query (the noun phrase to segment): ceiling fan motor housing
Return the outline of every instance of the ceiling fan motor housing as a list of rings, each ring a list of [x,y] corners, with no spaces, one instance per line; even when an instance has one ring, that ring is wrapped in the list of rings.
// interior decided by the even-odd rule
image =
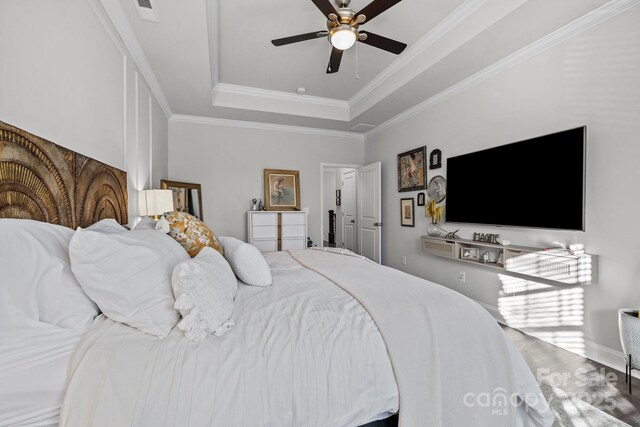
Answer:
[[[358,33],[359,22],[355,22],[353,19],[355,12],[351,9],[348,8],[348,0],[345,4],[344,1],[341,6],[337,11],[338,15],[335,20],[327,20],[327,28],[329,32],[328,39],[330,40],[332,35],[337,32],[345,30],[352,32],[356,35],[356,38],[358,38],[359,32]]]
[[[358,41],[366,44],[398,55],[406,48],[406,44],[367,31],[359,32],[359,26],[370,21],[402,0],[373,0],[358,12],[354,12],[349,6],[351,0],[311,0],[327,19],[326,26],[328,31],[318,31],[272,40],[273,45],[280,46],[326,37],[333,47],[327,69],[328,74],[338,72],[343,52],[351,47]],[[334,1],[338,8],[333,5]]]

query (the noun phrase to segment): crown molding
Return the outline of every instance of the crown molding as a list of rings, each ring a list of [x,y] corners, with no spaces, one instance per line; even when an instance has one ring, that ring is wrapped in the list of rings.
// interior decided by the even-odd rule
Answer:
[[[128,50],[132,58],[136,64],[154,96],[167,118],[171,117],[173,113],[169,103],[146,56],[143,48],[139,41],[118,0],[99,0]]]
[[[290,133],[316,135],[351,139],[360,141],[364,141],[364,134],[360,133],[325,129],[265,123],[226,119],[187,115],[173,114],[170,118],[170,122],[176,122],[209,125],[262,130],[285,132]]]
[[[418,114],[512,67],[550,48],[571,38],[584,31],[609,19],[639,4],[640,0],[613,0],[607,3],[549,34],[463,80],[397,115],[365,133],[365,140]]]
[[[401,55],[350,98],[348,102],[351,107],[362,100],[401,69],[421,55],[431,46],[436,42],[452,31],[455,27],[466,19],[486,2],[486,0],[467,0],[447,16],[430,31],[413,44],[407,48],[405,52]]]
[[[360,139],[371,137],[492,77],[499,73],[639,4],[640,0],[613,0],[510,55],[382,123],[364,134],[360,133],[242,121],[173,114],[168,101],[144,52],[119,2],[114,0],[99,0],[163,111],[170,120],[259,129],[323,135]],[[420,56],[431,46],[450,32],[487,2],[487,0],[467,0],[418,41],[347,101],[229,84],[219,82],[218,0],[207,0],[207,10],[212,86],[212,105],[272,112],[298,115],[344,121],[350,121],[353,107],[400,70]],[[266,106],[265,101],[275,101],[273,108]],[[229,101],[233,98],[242,98],[237,101]]]

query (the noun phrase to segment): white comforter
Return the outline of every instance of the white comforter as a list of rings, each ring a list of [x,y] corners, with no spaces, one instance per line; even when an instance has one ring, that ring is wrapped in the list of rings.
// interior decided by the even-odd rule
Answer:
[[[0,427],[9,426],[50,426],[57,425],[65,392],[69,363],[85,331],[84,329],[67,329],[25,318],[3,318],[0,314]]]
[[[553,417],[532,374],[521,356],[511,345],[494,319],[479,304],[452,290],[391,268],[375,265],[363,258],[305,250],[301,251],[290,251],[294,259],[340,286],[356,298],[370,313],[384,338],[391,360],[400,395],[400,408],[399,426],[452,427],[471,425],[477,427],[552,426]]]
[[[317,271],[304,268],[287,253],[270,254],[267,259],[273,271],[274,285],[268,289],[240,285],[233,319],[237,325],[223,337],[211,336],[201,343],[188,342],[177,329],[163,341],[107,319],[100,319],[87,334],[74,357],[72,373],[61,416],[61,426],[337,426],[357,426],[397,411],[400,404],[400,427],[429,426],[447,427],[470,426],[549,426],[553,419],[529,369],[493,320],[481,307],[463,296],[435,284],[355,258],[312,251],[293,252],[294,257]],[[530,404],[516,409],[495,404],[502,396],[523,398]]]
[[[273,273],[273,287],[261,288],[239,285],[233,319],[236,325],[222,337],[210,336],[200,343],[193,343],[185,339],[177,328],[165,339],[161,340],[105,318],[98,319],[85,337],[74,357],[72,375],[63,406],[61,426],[296,426],[355,426],[386,416],[398,410],[398,392],[384,342],[372,319],[360,304],[344,291],[316,273],[302,267],[285,252],[266,255]]]

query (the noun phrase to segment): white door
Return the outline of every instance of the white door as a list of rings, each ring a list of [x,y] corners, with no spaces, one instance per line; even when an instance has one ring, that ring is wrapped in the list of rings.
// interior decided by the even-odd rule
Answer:
[[[377,162],[372,164],[364,166],[358,169],[357,189],[358,233],[359,238],[358,246],[360,250],[360,254],[378,263],[381,263],[381,228],[382,224],[381,211],[381,162]]]
[[[348,172],[343,172],[342,177],[342,201],[343,223],[343,239],[345,248],[357,253],[357,222],[356,209],[357,205],[356,194],[357,170],[353,170]]]

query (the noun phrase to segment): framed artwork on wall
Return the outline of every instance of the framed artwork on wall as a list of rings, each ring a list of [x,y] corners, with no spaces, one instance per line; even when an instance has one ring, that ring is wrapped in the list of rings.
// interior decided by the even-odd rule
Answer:
[[[404,198],[400,200],[401,204],[401,226],[408,227],[415,227],[414,202],[414,198]]]
[[[430,154],[429,159],[430,157],[429,164],[429,169],[436,169],[441,168],[442,156],[441,150],[437,149],[434,149]]]
[[[417,196],[417,206],[425,206],[425,194],[424,192],[420,192]]]
[[[265,169],[264,174],[265,202],[266,210],[300,210],[300,192],[299,171],[293,170]]]
[[[176,211],[185,212],[196,217],[202,221],[203,220],[202,205],[202,193],[200,184],[175,181],[165,180],[161,180],[161,189],[170,189],[173,193],[174,210]]]
[[[402,192],[420,190],[426,188],[426,146],[418,148],[397,155],[398,181],[398,191]]]

